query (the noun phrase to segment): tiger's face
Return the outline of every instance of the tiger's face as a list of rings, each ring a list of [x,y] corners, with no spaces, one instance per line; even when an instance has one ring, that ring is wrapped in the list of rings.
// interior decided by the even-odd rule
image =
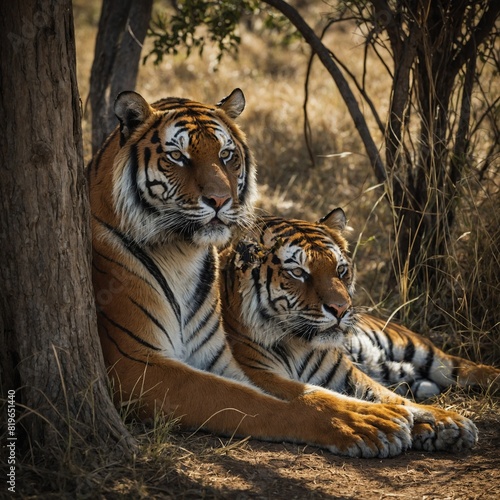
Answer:
[[[115,110],[121,124],[121,149],[116,157],[113,176],[113,200],[124,232],[140,243],[155,244],[182,239],[197,246],[220,245],[227,243],[234,228],[247,226],[251,219],[255,185],[255,167],[243,134],[233,121],[243,110],[245,102],[242,91],[238,89],[214,107],[183,99],[168,98],[151,107],[135,92],[124,92],[116,99]]]
[[[226,275],[232,273],[239,288],[242,318],[258,342],[264,345],[271,345],[288,336],[297,337],[316,344],[338,344],[352,323],[352,297],[354,290],[354,269],[347,250],[347,242],[340,234],[346,223],[344,211],[335,209],[317,225],[297,220],[288,220],[272,217],[265,217],[258,227],[258,234],[253,241],[240,241],[233,258],[225,269]]]

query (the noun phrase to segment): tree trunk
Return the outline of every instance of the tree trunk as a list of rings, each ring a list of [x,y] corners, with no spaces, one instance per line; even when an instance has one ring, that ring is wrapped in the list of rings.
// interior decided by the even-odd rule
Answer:
[[[113,107],[114,101],[119,92],[126,90],[134,90],[136,82],[142,47],[150,21],[152,8],[152,0],[125,0],[118,2],[114,0],[104,0],[100,19],[90,83],[90,100],[92,112],[92,151],[94,155],[106,138],[118,124],[117,120],[114,114]]]
[[[17,446],[28,445],[34,450],[54,451],[61,462],[76,450],[87,451],[93,445],[116,450],[121,457],[130,456],[135,443],[124,426],[111,401],[97,332],[90,269],[90,233],[88,201],[83,162],[80,104],[76,79],[75,47],[71,4],[70,0],[44,1],[27,0],[22,2],[1,2],[0,7],[0,31],[2,39],[0,46],[0,117],[0,166],[1,170],[0,197],[0,259],[1,299],[0,303],[1,375],[2,399],[14,391],[17,410]]]

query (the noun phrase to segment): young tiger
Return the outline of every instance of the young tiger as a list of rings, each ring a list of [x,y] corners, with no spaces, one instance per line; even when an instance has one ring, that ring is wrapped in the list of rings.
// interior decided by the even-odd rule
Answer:
[[[382,386],[405,383],[416,395],[426,397],[453,383],[487,385],[500,374],[499,370],[446,355],[428,341],[404,328],[391,323],[386,326],[384,322],[366,314],[355,315],[351,300],[354,289],[353,267],[348,254],[347,243],[341,233],[345,226],[345,215],[341,209],[336,209],[316,224],[298,220],[287,220],[276,217],[263,217],[250,235],[222,254],[222,292],[224,320],[234,354],[247,376],[255,383],[277,397],[288,397],[288,389],[284,381],[293,380],[324,387],[341,394],[368,401],[387,402],[422,408]],[[470,447],[476,441],[476,429],[472,422],[458,414],[427,406],[428,411],[434,414],[439,432],[417,423],[413,432],[413,447],[429,450],[453,450]]]
[[[108,139],[90,164],[88,173],[92,217],[93,273],[99,332],[105,361],[112,379],[117,403],[138,402],[141,416],[152,417],[156,411],[174,415],[186,428],[201,428],[224,435],[235,434],[269,440],[283,440],[318,445],[338,454],[354,457],[387,457],[399,454],[412,445],[412,425],[425,426],[430,432],[457,449],[470,447],[475,441],[475,429],[470,423],[468,436],[450,439],[458,425],[467,427],[454,415],[447,423],[426,409],[400,403],[373,403],[334,393],[322,388],[283,378],[279,395],[272,395],[253,384],[233,357],[222,323],[216,246],[226,244],[235,230],[248,228],[251,223],[255,183],[255,166],[243,134],[234,122],[245,106],[244,94],[238,88],[216,105],[208,105],[184,99],[169,98],[151,106],[136,92],[124,92],[117,97],[114,109],[121,125]]]

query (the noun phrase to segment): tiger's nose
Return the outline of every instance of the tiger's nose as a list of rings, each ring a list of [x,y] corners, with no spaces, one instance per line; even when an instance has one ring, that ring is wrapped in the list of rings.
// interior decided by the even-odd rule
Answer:
[[[231,197],[230,195],[211,195],[209,196],[202,196],[202,199],[203,203],[217,211],[223,206],[230,201]]]
[[[325,303],[324,308],[334,316],[339,319],[344,315],[347,310],[349,306],[348,302],[344,302],[342,303],[333,303],[326,305]]]

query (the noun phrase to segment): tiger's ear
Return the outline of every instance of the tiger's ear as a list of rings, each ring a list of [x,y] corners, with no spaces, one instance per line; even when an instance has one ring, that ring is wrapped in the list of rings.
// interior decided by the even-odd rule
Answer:
[[[335,208],[330,212],[319,220],[317,224],[322,224],[332,229],[339,231],[343,231],[346,226],[346,216],[344,211],[340,208]]]
[[[225,97],[219,102],[215,105],[225,111],[228,116],[232,119],[236,118],[241,114],[245,107],[246,101],[243,93],[241,89],[237,88],[231,92],[231,94]]]
[[[238,269],[242,269],[243,272],[247,272],[248,268],[253,268],[259,265],[264,255],[260,246],[255,241],[251,241],[243,239],[239,241],[236,247],[236,257],[235,264]]]
[[[121,144],[123,144],[137,127],[145,121],[151,114],[153,110],[142,96],[133,91],[124,91],[119,94],[116,99],[114,105],[114,111],[120,122]]]

